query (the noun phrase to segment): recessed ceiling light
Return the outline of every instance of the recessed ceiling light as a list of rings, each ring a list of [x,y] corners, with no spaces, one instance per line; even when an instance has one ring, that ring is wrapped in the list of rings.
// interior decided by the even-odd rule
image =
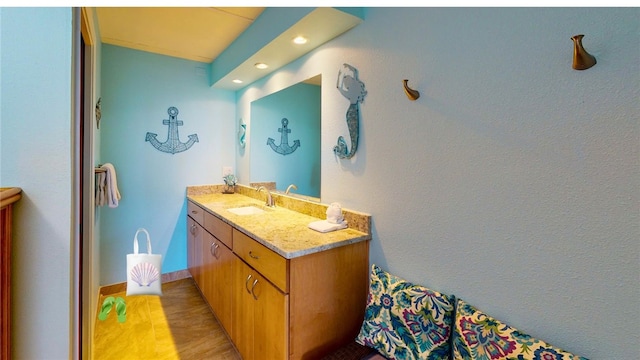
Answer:
[[[309,40],[305,37],[303,36],[298,36],[294,38],[293,41],[296,44],[304,44]]]
[[[234,83],[239,84],[243,83],[243,81],[239,79],[235,79],[231,81]]]
[[[256,63],[254,66],[259,69],[264,69],[268,68],[268,65],[263,63]]]

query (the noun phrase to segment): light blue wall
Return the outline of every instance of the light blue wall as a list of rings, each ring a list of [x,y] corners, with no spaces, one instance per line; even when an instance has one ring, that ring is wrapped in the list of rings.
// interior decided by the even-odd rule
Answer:
[[[101,92],[103,107],[100,133],[101,139],[100,163],[113,163],[116,169],[118,185],[122,198],[117,208],[102,207],[99,211],[101,235],[101,285],[126,281],[126,254],[132,253],[132,239],[138,227],[145,227],[151,235],[153,252],[163,255],[163,273],[186,269],[186,187],[190,185],[222,183],[222,167],[234,164],[235,124],[235,96],[233,92],[213,89],[209,86],[206,64],[102,44]],[[162,121],[169,118],[167,111],[172,105],[179,109],[178,119],[184,122],[179,128],[180,142],[186,142],[190,134],[197,134],[199,139],[189,150],[174,154],[161,152],[144,140],[147,132],[157,133],[159,142],[167,141],[168,126]]]
[[[636,359],[638,354],[639,258],[640,119],[639,28],[640,9],[416,9],[372,8],[367,11],[364,23],[278,73],[239,94],[238,115],[226,107],[234,104],[233,96],[203,87],[213,95],[196,104],[166,104],[180,96],[181,92],[165,91],[144,83],[175,75],[186,82],[199,64],[173,66],[164,72],[153,59],[150,70],[135,60],[121,68],[140,82],[106,97],[104,72],[102,141],[111,144],[111,153],[102,148],[101,159],[117,166],[124,198],[119,209],[103,208],[103,242],[113,241],[111,260],[121,262],[110,266],[117,283],[124,280],[124,259],[137,225],[148,226],[161,251],[183,247],[172,240],[184,215],[184,186],[196,183],[219,183],[224,162],[233,160],[235,120],[249,112],[250,100],[322,72],[323,76],[322,201],[340,201],[346,207],[373,214],[372,261],[407,279],[459,296],[498,318],[552,343],[594,359]],[[14,309],[16,359],[68,359],[70,305],[71,121],[71,9],[1,8],[0,185],[23,187],[25,196],[16,207],[16,235],[13,280],[18,301]],[[348,105],[334,87],[337,73],[344,62],[357,66],[369,92],[362,106],[361,141],[357,155],[351,161],[336,161],[331,151],[338,136],[346,134],[345,113]],[[191,151],[175,155],[161,154],[141,139],[147,131],[161,130],[167,106],[177,105],[185,122],[180,134],[206,133],[213,137],[206,153]],[[571,35],[585,33],[584,46],[599,59],[595,67],[585,71],[571,70]],[[423,95],[417,102],[409,102],[400,89],[403,77]],[[208,122],[189,115],[191,107],[210,108]],[[179,160],[199,156],[198,170],[180,168]],[[238,152],[236,167],[248,174],[248,156]],[[179,169],[162,177],[147,175],[166,168]],[[174,184],[177,171],[191,175]],[[194,86],[181,89],[193,99]],[[115,147],[114,141],[128,149],[125,155]],[[150,103],[140,110],[133,103]],[[156,200],[169,190],[165,201]]]
[[[22,187],[22,199],[14,206],[14,238],[12,252],[12,350],[14,359],[69,359],[71,310],[72,198],[72,106],[72,10],[68,8],[0,8],[1,97],[0,106],[0,185]]]
[[[238,92],[238,117],[249,118],[250,101],[322,72],[322,201],[373,214],[373,235],[370,260],[397,275],[458,297],[534,336],[593,359],[637,359],[640,336],[636,328],[640,320],[640,241],[640,109],[637,102],[640,97],[640,9],[572,8],[479,8],[369,8],[362,24],[274,74]],[[337,160],[331,151],[339,135],[348,135],[345,118],[348,103],[335,87],[337,75],[344,62],[356,67],[369,92],[361,106],[361,126],[359,150],[351,160]],[[586,71],[571,69],[572,35],[585,34],[584,45],[597,59],[598,65]],[[401,89],[403,78],[422,95],[417,101],[409,101]],[[248,155],[237,152],[241,182],[249,175]]]
[[[298,189],[294,192],[315,197],[320,197],[320,119],[321,91],[320,86],[300,83],[258,100],[252,103],[251,114],[252,119],[249,131],[249,138],[252,142],[251,151],[252,165],[252,182],[276,181],[277,190],[285,191],[290,184],[295,184]],[[288,119],[288,142],[289,146],[293,146],[295,140],[300,140],[300,146],[291,154],[283,155],[276,152],[267,143],[268,138],[273,138],[276,146],[281,145],[281,134],[278,130],[282,128],[282,118]]]

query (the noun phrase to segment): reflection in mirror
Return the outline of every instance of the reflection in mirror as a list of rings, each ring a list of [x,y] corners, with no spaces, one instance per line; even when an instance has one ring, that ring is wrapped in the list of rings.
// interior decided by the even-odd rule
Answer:
[[[289,194],[299,194],[314,198],[320,198],[320,172],[321,74],[317,76],[251,102],[250,139],[251,137],[250,160],[251,182],[276,182],[276,190],[284,193],[290,184],[295,184],[298,190],[292,190]]]

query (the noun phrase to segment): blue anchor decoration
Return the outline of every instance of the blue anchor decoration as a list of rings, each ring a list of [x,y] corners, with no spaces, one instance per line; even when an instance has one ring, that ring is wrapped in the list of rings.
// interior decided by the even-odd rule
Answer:
[[[334,153],[340,158],[345,159],[349,159],[354,156],[358,146],[359,134],[359,105],[363,100],[367,93],[364,83],[358,79],[358,73],[357,69],[346,63],[342,65],[346,70],[344,76],[342,70],[339,70],[337,82],[336,86],[342,95],[351,102],[346,114],[346,119],[351,140],[351,149],[349,152],[347,144],[343,136],[338,137],[337,144],[333,149]],[[350,71],[353,75],[349,74]]]
[[[175,119],[179,112],[177,108],[172,106],[168,108],[169,120],[163,120],[163,125],[168,125],[168,132],[167,141],[162,143],[157,140],[157,134],[149,132],[147,132],[145,140],[149,142],[158,150],[168,153],[174,154],[188,150],[194,143],[199,141],[196,133],[188,136],[189,140],[184,143],[180,142],[178,130],[178,126],[183,126],[183,121]]]
[[[286,155],[290,154],[296,150],[300,145],[300,140],[295,140],[293,146],[288,145],[288,134],[292,131],[288,127],[289,120],[285,118],[281,119],[282,127],[277,130],[281,133],[281,144],[277,146],[275,144],[275,140],[271,138],[268,138],[267,145],[270,145],[273,150],[279,154]]]

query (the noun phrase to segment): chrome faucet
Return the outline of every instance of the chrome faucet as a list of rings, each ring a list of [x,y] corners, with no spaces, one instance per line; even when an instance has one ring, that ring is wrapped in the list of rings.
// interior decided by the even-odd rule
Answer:
[[[289,194],[290,190],[293,188],[295,190],[297,190],[298,189],[296,185],[294,184],[290,184],[287,188],[285,194]]]
[[[270,192],[268,189],[263,186],[259,186],[256,190],[257,192],[261,192],[259,191],[263,190],[266,192],[267,196],[265,203],[265,205],[269,207],[273,207],[274,206],[274,202]]]

